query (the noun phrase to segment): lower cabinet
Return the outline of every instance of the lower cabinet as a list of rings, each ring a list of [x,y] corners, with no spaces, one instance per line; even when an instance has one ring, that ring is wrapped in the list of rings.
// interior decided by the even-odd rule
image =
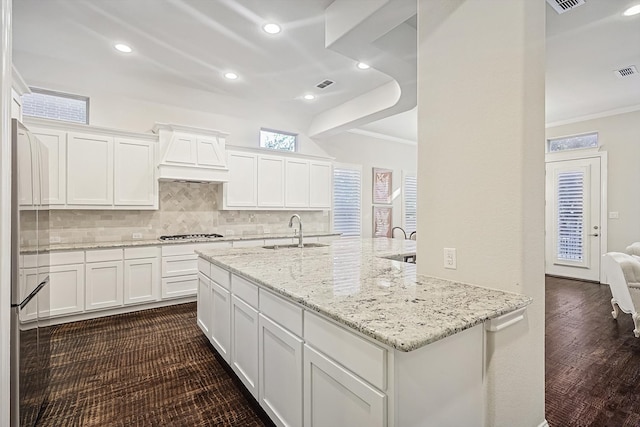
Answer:
[[[303,405],[302,396],[303,389],[302,377],[303,341],[260,313],[259,320],[259,403],[277,425],[282,426],[302,426],[302,409]]]
[[[230,292],[219,285],[215,281],[211,281],[211,296],[210,304],[212,317],[211,318],[211,343],[228,364],[230,360],[230,352],[231,330],[230,320],[231,310],[231,297]]]
[[[386,396],[362,381],[353,374],[309,346],[304,345],[304,427],[360,426],[375,427],[386,427]]]
[[[210,326],[211,328],[211,294],[210,290],[211,286],[211,282],[204,274],[200,273],[198,276],[197,297],[197,324],[206,336],[209,340],[211,336]]]
[[[125,259],[124,264],[124,305],[156,301],[159,299],[159,260],[157,256],[153,258],[129,259]]]
[[[86,263],[86,303],[85,308],[87,311],[120,306],[123,304],[123,261],[105,261],[105,262]]]
[[[255,309],[238,297],[231,295],[231,332],[232,336],[231,341],[231,367],[243,383],[256,399],[258,398],[258,313]]]
[[[49,313],[51,317],[73,314],[83,312],[85,307],[84,294],[85,296],[85,268],[84,264],[71,264],[69,265],[63,265],[51,266],[49,271],[50,277],[50,309]]]

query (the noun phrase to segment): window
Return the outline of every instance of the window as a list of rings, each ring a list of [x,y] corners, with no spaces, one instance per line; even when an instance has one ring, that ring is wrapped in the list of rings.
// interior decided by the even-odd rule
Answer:
[[[345,237],[352,236],[361,236],[361,168],[357,166],[337,165],[334,167],[333,192],[334,201],[333,212],[333,232],[340,233]]]
[[[584,232],[584,208],[585,196],[584,192],[585,178],[585,173],[582,171],[571,171],[558,174],[557,189],[557,260],[581,262],[583,260],[584,246],[583,238]]]
[[[404,174],[403,185],[403,227],[407,235],[408,236],[417,229],[417,180],[415,174]]]
[[[87,97],[57,92],[36,88],[30,88],[32,93],[22,95],[22,101],[23,115],[56,120],[87,124],[89,123],[89,98]]]
[[[267,129],[260,129],[260,147],[270,149],[294,152],[297,151],[297,134]]]
[[[556,152],[560,151],[590,148],[598,148],[598,132],[592,133],[559,138],[547,139],[547,148],[548,152]]]

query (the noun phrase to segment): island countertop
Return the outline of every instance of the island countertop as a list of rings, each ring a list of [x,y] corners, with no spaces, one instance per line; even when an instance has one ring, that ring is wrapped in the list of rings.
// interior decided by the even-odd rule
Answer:
[[[416,274],[416,265],[383,258],[416,253],[415,241],[383,238],[367,239],[342,238],[320,247],[266,249],[262,247],[205,250],[197,251],[201,257],[213,263],[342,324],[391,347],[403,351],[410,351],[528,305],[533,299],[523,295]]]

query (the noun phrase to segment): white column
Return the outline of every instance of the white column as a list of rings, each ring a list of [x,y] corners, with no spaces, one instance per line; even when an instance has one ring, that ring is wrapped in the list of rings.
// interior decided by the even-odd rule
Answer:
[[[12,66],[11,48],[12,44],[12,31],[11,0],[0,0],[0,162],[0,426],[9,426],[10,402],[10,291],[11,274],[10,270],[11,258],[10,227],[11,196],[10,185],[11,171],[10,138],[11,134],[10,121]]]
[[[419,0],[418,73],[418,190],[418,268],[420,273],[528,295],[535,299],[523,321],[497,333],[487,332],[485,391],[487,398],[485,426],[509,426],[536,427],[544,423],[544,132],[545,1],[536,0]],[[457,270],[443,268],[443,248],[455,248],[457,252]]]

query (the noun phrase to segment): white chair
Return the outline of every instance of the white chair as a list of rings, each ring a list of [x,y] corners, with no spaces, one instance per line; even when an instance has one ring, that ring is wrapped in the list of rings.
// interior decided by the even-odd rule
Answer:
[[[640,316],[637,311],[636,307],[640,307],[640,257],[618,252],[609,252],[603,256],[602,269],[603,267],[604,282],[609,284],[613,298],[611,302],[613,308],[612,315],[616,320],[620,309],[626,314],[631,314],[634,324],[634,328],[633,332],[636,338],[640,338],[640,330],[639,328]]]

